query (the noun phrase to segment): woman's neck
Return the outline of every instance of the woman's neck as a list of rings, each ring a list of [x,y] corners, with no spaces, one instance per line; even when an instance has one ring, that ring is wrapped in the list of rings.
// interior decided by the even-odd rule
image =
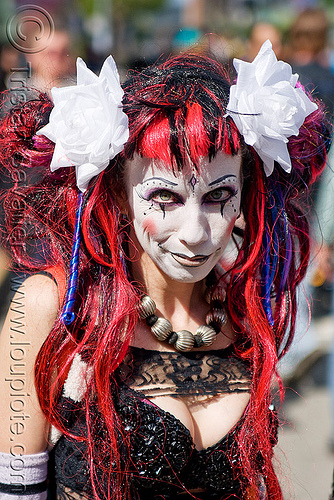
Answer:
[[[157,314],[169,319],[172,323],[174,328],[184,329],[192,323],[202,323],[208,310],[208,304],[204,301],[205,284],[203,281],[196,283],[190,283],[173,280],[160,270],[157,266],[146,253],[142,251],[131,263],[132,275],[135,281],[141,284],[143,288],[143,292],[150,296],[155,302],[157,306]]]
[[[190,283],[174,280],[165,275],[156,265],[146,253],[141,250],[137,247],[136,256],[130,255],[132,276],[134,280],[142,286],[142,291],[148,295],[155,301],[157,308],[155,314],[163,317],[169,320],[172,324],[174,331],[187,330],[194,333],[199,326],[205,324],[205,320],[209,307],[204,297],[206,287],[205,280],[194,283]],[[166,350],[170,351],[172,348],[168,343],[158,341],[150,331],[149,327],[143,322],[139,322],[136,329],[133,341],[133,346],[142,347],[149,349]],[[231,326],[228,322],[214,344],[214,349],[223,349],[230,345],[235,339]],[[202,347],[201,350],[209,350],[213,347],[209,346],[207,347]]]

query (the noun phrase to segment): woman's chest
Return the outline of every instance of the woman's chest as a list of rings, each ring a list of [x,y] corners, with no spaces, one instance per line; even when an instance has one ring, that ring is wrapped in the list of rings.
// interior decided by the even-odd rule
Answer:
[[[130,473],[130,482],[140,498],[149,499],[162,492],[174,496],[189,491],[219,493],[222,497],[238,490],[240,485],[235,475],[235,465],[238,461],[238,452],[235,443],[242,422],[241,418],[249,397],[249,373],[245,366],[238,360],[210,352],[205,354],[195,353],[185,356],[179,353],[148,352],[143,349],[131,348],[127,357],[116,371],[112,387],[117,420],[118,444],[121,457],[121,469]],[[85,491],[90,492],[90,486],[85,472],[89,468],[82,465],[87,461],[87,450],[84,443],[62,438],[56,448],[56,459],[61,483],[75,490],[79,485]],[[92,420],[100,425],[99,438],[94,445],[103,447],[106,459],[112,454],[112,443],[108,441],[108,434],[99,418],[97,407],[93,405]],[[84,438],[87,427],[86,416],[83,412],[69,412],[72,423],[71,432]],[[65,480],[63,474],[69,465]]]
[[[123,386],[151,405],[170,414],[188,430],[196,448],[201,449],[211,446],[222,439],[235,425],[241,418],[249,401],[250,381],[250,374],[242,362],[234,357],[228,356],[228,352],[213,351],[182,354],[175,352],[148,351],[140,348],[131,348],[127,357],[117,371],[116,375],[119,385]]]

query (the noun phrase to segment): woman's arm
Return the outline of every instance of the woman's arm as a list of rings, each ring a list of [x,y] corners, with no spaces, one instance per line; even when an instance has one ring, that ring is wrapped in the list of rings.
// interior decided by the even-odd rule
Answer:
[[[37,354],[53,325],[57,315],[59,304],[58,290],[57,286],[51,278],[41,275],[28,277],[18,289],[11,303],[0,337],[0,350],[1,354],[0,369],[0,452],[9,453],[14,456],[39,453],[47,449],[47,439],[48,425],[40,408],[34,382],[34,365]]]

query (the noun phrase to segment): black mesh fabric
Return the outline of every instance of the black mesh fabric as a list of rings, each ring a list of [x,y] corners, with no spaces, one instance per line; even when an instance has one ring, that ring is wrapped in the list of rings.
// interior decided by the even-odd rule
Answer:
[[[176,397],[185,396],[215,395],[225,393],[250,391],[250,373],[242,361],[232,355],[232,348],[218,351],[193,351],[186,353],[163,351],[151,351],[139,348],[131,348],[123,363],[116,372],[119,380],[128,386],[143,393],[148,397],[165,396],[172,396]]]

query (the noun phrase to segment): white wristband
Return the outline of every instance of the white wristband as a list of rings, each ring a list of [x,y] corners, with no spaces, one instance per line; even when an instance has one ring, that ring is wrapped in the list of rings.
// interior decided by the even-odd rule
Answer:
[[[47,496],[47,472],[48,452],[46,451],[41,453],[29,455],[17,455],[2,453],[0,451],[0,500],[46,500]]]

